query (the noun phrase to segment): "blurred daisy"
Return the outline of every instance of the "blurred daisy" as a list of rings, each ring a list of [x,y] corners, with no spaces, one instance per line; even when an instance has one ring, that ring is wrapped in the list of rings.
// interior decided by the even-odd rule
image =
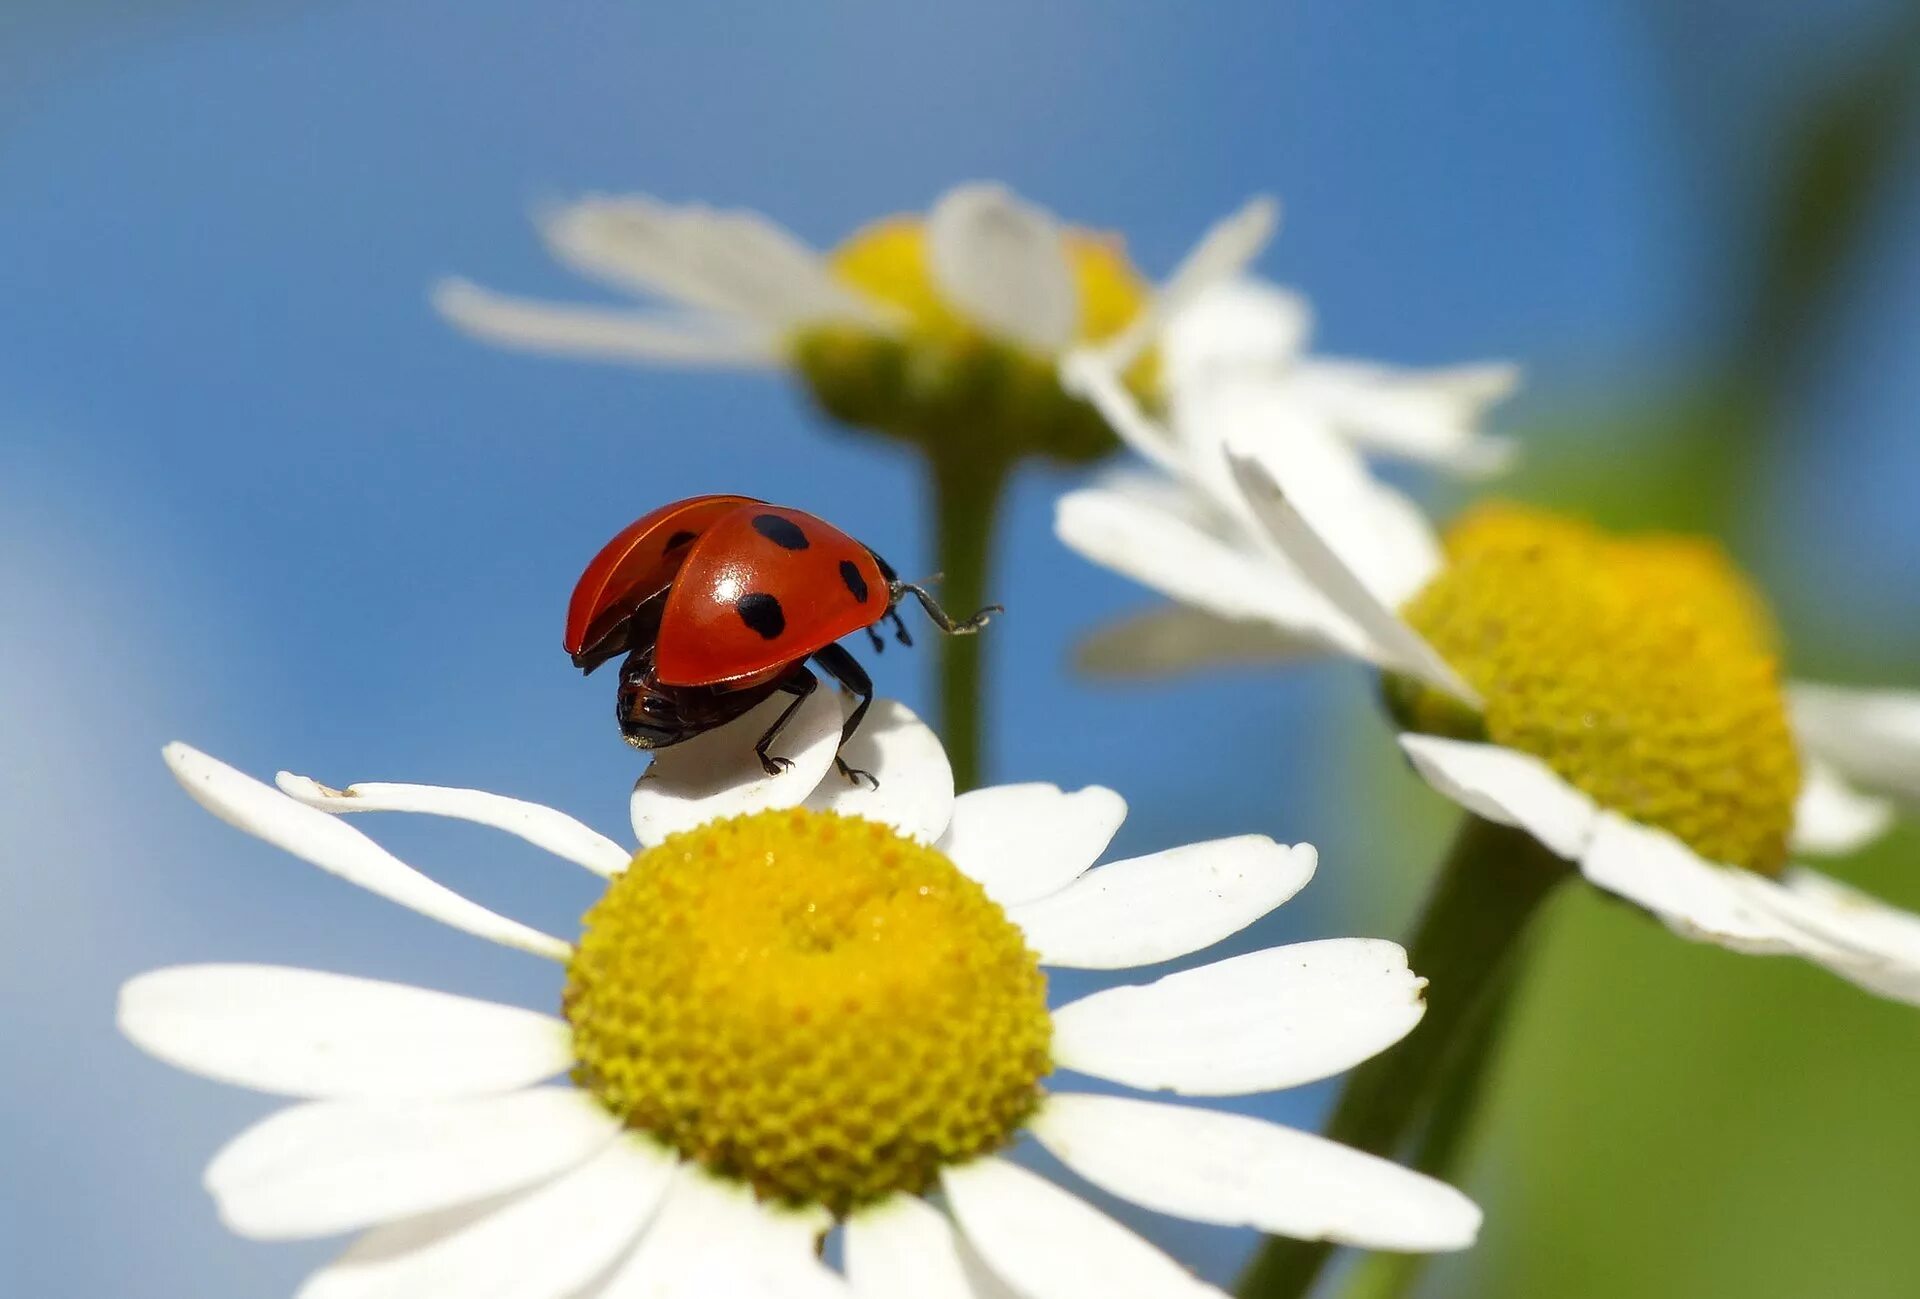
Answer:
[[[1506,463],[1511,444],[1479,430],[1487,407],[1515,386],[1515,368],[1498,362],[1422,372],[1305,356],[1310,310],[1299,296],[1271,285],[1239,280],[1207,288],[1171,316],[1157,342],[1165,399],[1163,415],[1139,403],[1122,378],[1138,339],[1073,352],[1062,367],[1067,386],[1086,395],[1151,470],[1122,470],[1060,499],[1056,532],[1071,549],[1181,601],[1098,634],[1082,647],[1082,667],[1105,674],[1151,674],[1282,657],[1304,650],[1358,652],[1364,642],[1265,535],[1233,477],[1226,450],[1229,441],[1286,456],[1296,475],[1318,479],[1317,492],[1349,503],[1330,523],[1364,534],[1387,530],[1399,543],[1370,548],[1367,558],[1409,569],[1375,574],[1393,585],[1430,566],[1426,526],[1412,502],[1371,475],[1363,451],[1389,452],[1464,473],[1484,473]]]
[[[1098,416],[1056,382],[1055,363],[1071,346],[1100,343],[1128,351],[1125,381],[1144,395],[1152,388],[1152,360],[1143,353],[1163,314],[1209,284],[1236,272],[1262,248],[1276,220],[1272,202],[1258,199],[1215,227],[1155,296],[1116,238],[1071,228],[996,184],[974,183],[951,189],[924,215],[878,220],[824,255],[758,214],[663,203],[650,197],[593,197],[559,207],[543,217],[542,231],[553,256],[581,273],[648,301],[640,312],[528,301],[450,279],[436,288],[435,303],[448,320],[487,341],[541,351],[641,363],[790,369],[827,415],[919,444],[958,441],[973,448],[1084,461],[1111,448],[1111,436]]]
[[[1247,653],[1339,652],[1379,666],[1404,749],[1427,782],[1477,816],[1525,830],[1599,886],[1645,908],[1681,934],[1744,952],[1800,955],[1885,996],[1920,1003],[1920,918],[1865,897],[1789,860],[1792,853],[1848,852],[1884,831],[1892,815],[1886,794],[1920,790],[1920,698],[1780,683],[1772,625],[1761,597],[1710,542],[1670,536],[1616,537],[1544,512],[1494,504],[1471,510],[1440,540],[1406,499],[1369,476],[1354,452],[1307,426],[1304,437],[1250,403],[1232,404],[1225,389],[1214,432],[1229,469],[1199,487],[1197,474],[1155,486],[1165,500],[1157,533],[1107,499],[1075,493],[1060,503],[1059,529],[1081,552],[1204,612],[1182,637],[1160,636],[1159,654],[1169,663],[1202,659],[1210,626],[1231,619]],[[1233,528],[1175,530],[1185,518],[1230,517]]]
[[[877,705],[849,758],[880,777],[877,790],[848,784],[831,771],[840,707],[821,691],[790,725],[790,770],[764,778],[743,739],[755,717],[661,755],[632,798],[637,855],[555,810],[477,791],[377,783],[335,790],[283,772],[279,792],[181,744],[165,755],[186,790],[222,819],[355,883],[461,930],[552,959],[566,970],[560,1017],[347,976],[269,966],[184,966],[136,977],[121,994],[122,1029],[155,1056],[214,1078],[306,1100],[245,1131],[214,1158],[205,1179],[226,1222],[258,1239],[365,1233],[300,1291],[305,1299],[509,1293],[521,1299],[670,1296],[1219,1296],[1138,1235],[1002,1154],[1024,1132],[1095,1185],[1151,1209],[1201,1221],[1396,1250],[1453,1249],[1473,1240],[1480,1212],[1452,1187],[1320,1138],[1243,1115],[1137,1097],[1044,1090],[1055,1067],[1140,1090],[1227,1097],[1291,1086],[1343,1071],[1399,1040],[1422,1016],[1421,985],[1393,943],[1344,938],[1253,952],[1047,1008],[1041,964],[1111,970],[1166,961],[1207,947],[1258,919],[1307,883],[1315,854],[1249,835],[1094,867],[1126,811],[1110,790],[1002,785],[955,797],[945,756],[933,735],[898,704]],[[469,820],[513,833],[610,880],[573,944],[492,913],[419,875],[335,814],[400,810]],[[820,1262],[820,1238],[844,1227],[845,1276]]]

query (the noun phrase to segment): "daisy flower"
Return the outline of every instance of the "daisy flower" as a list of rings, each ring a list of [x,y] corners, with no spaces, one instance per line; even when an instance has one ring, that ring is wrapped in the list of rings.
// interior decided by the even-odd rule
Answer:
[[[903,706],[881,702],[850,747],[879,788],[850,785],[831,770],[842,706],[819,691],[788,727],[789,770],[763,777],[746,741],[758,717],[663,753],[632,796],[636,852],[551,809],[479,791],[391,783],[332,788],[282,772],[276,790],[182,744],[166,760],[191,796],[230,824],[430,918],[559,964],[558,1016],[332,973],[266,966],[181,966],[134,978],[120,998],[122,1029],[154,1056],[210,1077],[303,1100],[240,1134],[212,1161],[205,1180],[227,1224],[267,1240],[364,1233],[301,1289],[303,1299],[868,1296],[872,1298],[1219,1296],[1156,1247],[1006,1154],[1026,1134],[1092,1184],[1151,1209],[1196,1220],[1397,1250],[1454,1249],[1473,1240],[1481,1214],[1454,1188],[1358,1151],[1256,1118],[1160,1099],[1056,1087],[1055,1069],[1132,1089],[1199,1097],[1247,1095],[1333,1075],[1387,1048],[1422,1017],[1421,984],[1394,943],[1344,938],[1255,951],[1048,1008],[1042,965],[1113,970],[1173,960],[1240,930],[1292,896],[1312,875],[1314,850],[1246,835],[1095,866],[1126,812],[1111,790],[1011,784],[956,796],[942,746]],[[349,825],[341,814],[382,811],[460,818],[515,834],[609,880],[573,942],[527,928],[432,882]],[[844,1274],[822,1263],[821,1239],[842,1230]]]
[[[1165,313],[1251,260],[1272,232],[1276,206],[1259,198],[1215,226],[1156,294],[1113,237],[1063,226],[1055,217],[994,184],[972,182],[947,192],[925,214],[877,220],[824,255],[757,213],[670,204],[646,196],[592,197],[558,207],[542,217],[541,230],[553,255],[574,270],[647,302],[639,311],[538,302],[501,295],[455,278],[434,292],[440,312],[465,331],[491,342],[559,354],[653,364],[784,369],[796,373],[821,409],[843,422],[922,444],[961,440],[976,452],[997,440],[1005,454],[1038,453],[1069,460],[1086,460],[1109,450],[1112,438],[1100,417],[1056,381],[1056,362],[1072,346],[1101,342],[1129,352],[1126,382],[1144,396],[1151,391],[1153,362],[1144,349]]]
[[[1286,414],[1239,398],[1230,386],[1218,392],[1217,466],[1156,486],[1166,503],[1150,529],[1144,507],[1120,519],[1116,505],[1075,493],[1060,503],[1058,528],[1084,554],[1220,619],[1257,631],[1270,653],[1340,652],[1383,670],[1383,693],[1413,765],[1432,786],[1481,818],[1524,830],[1598,886],[1646,909],[1682,935],[1749,953],[1799,955],[1889,998],[1920,1003],[1920,917],[1883,904],[1790,860],[1794,855],[1852,851],[1883,832],[1893,816],[1888,796],[1920,791],[1920,696],[1782,683],[1771,621],[1761,596],[1711,542],[1676,536],[1617,537],[1543,511],[1493,503],[1470,510],[1439,538],[1406,498],[1370,477],[1352,449],[1277,422]],[[1165,661],[1204,653],[1205,623],[1180,644],[1162,646]],[[1181,510],[1230,516],[1232,532],[1182,525]]]

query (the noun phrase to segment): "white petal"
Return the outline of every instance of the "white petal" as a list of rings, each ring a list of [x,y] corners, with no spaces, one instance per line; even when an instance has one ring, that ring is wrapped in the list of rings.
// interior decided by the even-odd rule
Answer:
[[[405,1221],[367,1233],[330,1266],[311,1276],[297,1299],[570,1299],[595,1278],[643,1231],[675,1175],[673,1158],[634,1137],[622,1137],[577,1169],[478,1217],[454,1215],[447,1230],[424,1238],[416,1225]]]
[[[871,322],[874,310],[834,279],[824,257],[757,212],[713,210],[699,205],[672,206],[641,195],[620,198],[590,197],[549,212],[542,224],[551,252],[575,268],[631,291],[666,296],[705,310],[738,315],[782,330],[826,317]]]
[[[1295,661],[1321,651],[1322,645],[1307,643],[1268,624],[1229,619],[1181,605],[1169,605],[1127,615],[1087,634],[1074,648],[1073,668],[1092,678],[1119,680],[1151,679],[1192,672],[1245,669]]]
[[[1705,860],[1671,834],[1604,811],[1599,816],[1593,840],[1579,864],[1588,881],[1650,911],[1681,935],[1753,954],[1805,953],[1818,945],[1754,901],[1746,886],[1757,875]]]
[[[942,1171],[942,1183],[963,1233],[997,1275],[1024,1299],[1226,1299],[1222,1292],[1190,1275],[1180,1264],[1125,1227],[1039,1175],[999,1158],[989,1157]]]
[[[1272,540],[1334,607],[1351,619],[1373,643],[1375,660],[1448,691],[1471,706],[1480,706],[1479,696],[1397,613],[1368,587],[1356,570],[1323,539],[1282,491],[1267,468],[1237,451],[1231,458],[1236,477]]]
[[[1896,809],[1889,800],[1862,793],[1851,786],[1831,764],[1808,756],[1802,762],[1802,784],[1795,808],[1792,841],[1793,850],[1820,855],[1846,855],[1883,836],[1892,826]]]
[[[1805,750],[1830,763],[1854,782],[1869,790],[1920,799],[1920,691],[1860,688],[1802,682],[1793,684],[1790,697],[1795,730]]]
[[[1019,925],[1044,965],[1114,969],[1152,964],[1202,949],[1246,927],[1292,897],[1311,878],[1317,858],[1312,845],[1284,846],[1265,836],[1251,835],[1190,845],[1098,867],[1052,895],[1009,908],[1009,918]]]
[[[1180,602],[1223,618],[1269,625],[1304,648],[1360,654],[1368,643],[1356,627],[1282,560],[1234,545],[1136,493],[1095,486],[1068,492],[1056,503],[1055,532],[1062,542],[1080,555]]]
[[[1436,790],[1478,816],[1497,823],[1526,830],[1557,856],[1577,861],[1589,846],[1597,827],[1598,810],[1586,795],[1573,787],[1537,757],[1501,746],[1419,734],[1402,734],[1400,743],[1421,776]]]
[[[1125,819],[1126,803],[1116,792],[1094,785],[1069,794],[1050,784],[1034,783],[996,786],[961,794],[955,801],[952,822],[938,847],[964,872],[981,884],[990,897],[1006,907],[1058,891],[1098,860]]]
[[[832,1225],[826,1214],[759,1204],[745,1185],[720,1181],[689,1167],[683,1169],[652,1227],[595,1299],[809,1299],[851,1296],[846,1286],[817,1260],[814,1242]]]
[[[876,1206],[856,1212],[847,1220],[845,1231],[845,1265],[853,1293],[863,1299],[1018,1299],[992,1276],[969,1247],[955,1233],[944,1215],[916,1196],[896,1195]]]
[[[276,784],[287,796],[322,811],[338,814],[385,811],[419,813],[469,821],[513,834],[551,853],[608,878],[625,868],[633,855],[626,848],[562,812],[535,803],[471,789],[399,783],[358,783],[338,790],[307,777],[283,771],[276,775]]]
[[[1169,320],[1160,348],[1170,387],[1177,393],[1229,374],[1281,375],[1294,364],[1314,325],[1311,306],[1302,295],[1262,280],[1242,279],[1214,285]]]
[[[1153,343],[1154,335],[1166,327],[1165,346],[1173,346],[1174,324],[1214,289],[1231,281],[1252,262],[1271,239],[1279,223],[1279,204],[1268,196],[1258,196],[1212,226],[1163,283],[1145,309],[1120,334],[1099,349],[1106,364],[1122,371]]]
[[[1470,1199],[1445,1183],[1329,1140],[1248,1116],[1123,1097],[1067,1094],[1051,1097],[1030,1125],[1039,1140],[1074,1171],[1105,1190],[1156,1211],[1211,1224],[1249,1227],[1294,1238],[1409,1252],[1460,1249],[1473,1243],[1483,1214]]]
[[[1225,452],[1258,464],[1319,538],[1378,602],[1395,610],[1431,582],[1444,563],[1439,541],[1430,523],[1409,498],[1376,478],[1360,452],[1289,382],[1235,380],[1207,386],[1198,398],[1180,398],[1175,428],[1201,440],[1210,458],[1219,461],[1220,494],[1235,500],[1255,532],[1270,531]]]
[[[572,950],[567,943],[488,910],[433,881],[391,855],[353,827],[309,807],[187,745],[175,741],[162,750],[168,766],[190,796],[221,819],[323,869],[401,905],[460,930],[554,960],[564,961]]]
[[[525,1087],[569,1069],[573,1059],[570,1029],[558,1019],[526,1010],[403,985],[284,967],[248,965],[200,965],[161,969],[132,978],[120,991],[118,1020],[121,1031],[144,1050],[180,1068],[233,1084],[296,1097],[394,1099],[486,1095]]]
[[[1920,1004],[1920,915],[1895,907],[1819,873],[1798,867],[1789,869],[1780,881],[1781,889],[1793,898],[1795,919],[1843,947],[1843,955],[1813,957],[1834,972],[1875,993],[1911,1004]]]
[[[944,298],[991,333],[1004,335],[1044,352],[1058,351],[1072,341],[1079,325],[1080,303],[1060,228],[1051,214],[1021,201],[1000,185],[972,184],[952,189],[933,206],[926,225],[930,270]]]
[[[854,770],[868,772],[878,784],[844,778],[836,770],[828,774],[804,804],[810,808],[858,816],[888,824],[904,835],[931,844],[946,830],[954,805],[954,781],[950,763],[938,737],[906,706],[894,700],[877,699],[840,755]]]
[[[474,1099],[421,1102],[316,1102],[284,1109],[245,1131],[217,1154],[204,1179],[228,1228],[259,1240],[320,1237],[479,1201],[541,1181],[579,1164],[609,1144],[620,1130],[619,1121],[582,1091],[548,1087]]]
[[[776,334],[748,322],[704,316],[659,316],[614,309],[547,303],[493,292],[464,280],[448,279],[434,287],[433,306],[448,321],[469,334],[487,342],[548,353],[617,361],[675,365],[760,368],[776,366],[782,362]]]
[[[1421,993],[1426,981],[1409,972],[1404,951],[1394,943],[1372,939],[1346,938],[1301,943],[1252,953],[1169,975],[1148,985],[1111,988],[1070,1004],[1054,1014],[1054,1059],[1060,1066],[1144,1090],[1166,1090],[1192,1095],[1234,1095],[1285,1088],[1337,1074],[1375,1055],[1408,1033],[1425,1013]]]
[[[1059,366],[1059,379],[1063,390],[1092,404],[1124,444],[1155,466],[1178,478],[1186,475],[1184,454],[1175,435],[1143,411],[1123,382],[1123,369],[1114,366],[1102,350],[1082,348],[1066,352]]]
[[[656,753],[650,766],[635,785],[631,805],[634,833],[642,847],[655,845],[669,835],[715,819],[803,804],[831,770],[844,716],[837,691],[816,688],[787,722],[768,751],[773,756],[786,758],[791,765],[773,776],[763,770],[754,746],[793,698],[778,692],[736,721]]]
[[[1518,386],[1519,368],[1507,363],[1490,363],[1426,370],[1404,370],[1364,363],[1315,359],[1302,362],[1294,378],[1335,421],[1340,431],[1365,448],[1441,466],[1471,476],[1484,476],[1508,467],[1516,448],[1509,439],[1486,435],[1478,429],[1487,407],[1509,395]]]

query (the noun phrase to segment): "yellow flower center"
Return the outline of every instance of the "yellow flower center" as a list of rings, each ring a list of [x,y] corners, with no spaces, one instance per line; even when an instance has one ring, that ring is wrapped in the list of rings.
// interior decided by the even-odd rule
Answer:
[[[1617,538],[1544,512],[1498,504],[1474,508],[1448,532],[1445,569],[1405,607],[1404,616],[1485,699],[1484,716],[1467,720],[1436,691],[1396,683],[1396,703],[1415,730],[1481,734],[1497,743],[1536,755],[1605,808],[1672,833],[1707,858],[1771,874],[1782,869],[1801,772],[1780,681],[1771,621],[1761,598],[1716,546],[1703,540],[1663,535]]]
[[[905,316],[905,328],[896,334],[843,325],[812,326],[789,340],[795,363],[823,411],[844,422],[919,444],[961,443],[973,455],[990,449],[1008,459],[1029,453],[1071,462],[1094,459],[1115,447],[1111,432],[1089,404],[1060,390],[1056,373],[1057,357],[1036,352],[1017,340],[990,333],[942,296],[928,256],[925,222],[916,217],[893,217],[870,225],[849,238],[831,257],[832,273],[860,294]],[[1096,343],[1117,335],[1144,309],[1151,291],[1114,237],[1073,229],[1063,236],[1080,303],[1075,342]],[[1153,397],[1158,359],[1149,351],[1128,372],[1127,381],[1143,400]]]
[[[743,1179],[765,1197],[845,1211],[891,1193],[924,1191],[940,1168],[1006,1145],[1037,1104],[1052,1042],[1043,975],[1019,931],[982,889],[940,853],[863,818],[784,809],[714,822],[641,852],[585,917],[585,932],[569,965],[564,1005],[576,1049],[575,1080],[615,1114],[721,1175]]]

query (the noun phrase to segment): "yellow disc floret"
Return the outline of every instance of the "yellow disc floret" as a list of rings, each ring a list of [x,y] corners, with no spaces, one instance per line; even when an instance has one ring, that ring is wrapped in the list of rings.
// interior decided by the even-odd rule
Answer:
[[[831,273],[862,296],[899,314],[897,332],[834,324],[809,326],[790,341],[794,359],[818,405],[839,420],[920,444],[960,443],[967,454],[992,453],[1007,458],[1030,454],[1071,461],[1089,460],[1114,448],[1112,433],[1091,406],[1059,388],[1056,357],[985,329],[943,296],[929,260],[925,222],[918,217],[893,217],[858,232],[830,256]],[[1062,236],[1078,299],[1076,343],[1097,343],[1117,335],[1144,309],[1151,291],[1114,238],[1074,229]],[[1157,363],[1150,352],[1128,372],[1127,381],[1143,399],[1151,397]]]
[[[1710,859],[1773,874],[1783,867],[1800,773],[1780,680],[1771,624],[1763,601],[1718,548],[1702,540],[1666,536],[1614,538],[1581,523],[1506,504],[1470,511],[1446,536],[1446,568],[1403,610],[1408,620],[1484,698],[1483,733],[1494,742],[1536,755],[1598,803],[1631,819],[1669,831]],[[1422,729],[1453,729],[1446,708],[1416,689],[1399,695],[1408,723]]]
[[[845,1211],[891,1193],[924,1191],[942,1168],[1005,1145],[1036,1106],[1050,1062],[1051,1023],[1037,959],[996,903],[940,853],[866,819],[784,809],[714,822],[643,851],[590,911],[569,971],[564,1005],[577,1050],[575,1080],[631,1128],[645,1131],[717,1173],[747,1181],[764,1197]]]

